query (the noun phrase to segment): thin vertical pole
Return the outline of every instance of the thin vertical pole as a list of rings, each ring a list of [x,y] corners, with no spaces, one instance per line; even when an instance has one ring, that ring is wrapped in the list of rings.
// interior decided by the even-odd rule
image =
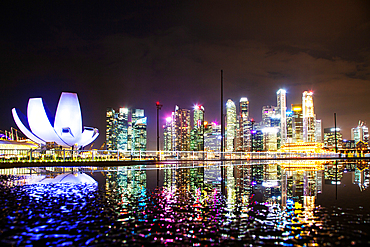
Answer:
[[[224,120],[224,116],[223,101],[224,103],[223,96],[223,70],[221,70],[221,109],[221,147],[220,151],[221,151],[221,189],[222,194],[225,194],[224,177],[224,168],[223,164],[224,148],[224,137],[225,127]]]
[[[337,154],[338,151],[337,146],[337,130],[336,117],[336,113],[334,113],[334,123],[335,127],[334,125],[335,133],[335,153]]]

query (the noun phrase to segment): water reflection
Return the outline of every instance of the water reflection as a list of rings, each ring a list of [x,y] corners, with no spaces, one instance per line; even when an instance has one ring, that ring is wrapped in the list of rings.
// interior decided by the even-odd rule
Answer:
[[[144,165],[100,170],[86,168],[85,172],[98,180],[100,184],[99,189],[88,184],[27,184],[33,175],[28,171],[17,172],[13,170],[14,175],[3,175],[0,179],[0,205],[3,212],[0,217],[0,237],[2,245],[108,245],[131,246],[152,244],[157,245],[249,245],[281,245],[285,246],[322,245],[363,245],[370,244],[369,236],[370,216],[368,209],[369,197],[369,169],[367,161],[334,163],[321,161],[259,162],[252,163],[198,164],[180,164],[162,165],[158,168]],[[57,177],[59,172],[45,167],[44,176]],[[221,192],[221,165],[225,172],[225,194]],[[339,196],[335,201],[335,190]],[[96,178],[103,175],[105,179]]]

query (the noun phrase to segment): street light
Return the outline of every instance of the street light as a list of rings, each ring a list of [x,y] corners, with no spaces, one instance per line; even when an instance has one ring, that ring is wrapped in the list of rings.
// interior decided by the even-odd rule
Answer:
[[[160,140],[159,133],[159,111],[163,105],[162,105],[158,102],[156,102],[157,114],[157,150],[159,153],[159,138]]]

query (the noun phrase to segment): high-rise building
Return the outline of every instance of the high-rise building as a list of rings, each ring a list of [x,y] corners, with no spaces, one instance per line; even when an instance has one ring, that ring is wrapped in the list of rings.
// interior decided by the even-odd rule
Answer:
[[[109,150],[117,150],[117,143],[116,139],[117,133],[117,127],[116,129],[117,123],[116,114],[114,109],[110,108],[108,108],[106,114],[106,149]]]
[[[190,149],[190,110],[185,109],[181,109],[177,106],[175,107],[174,118],[174,151],[189,151]]]
[[[273,106],[263,106],[262,109],[262,127],[272,127],[271,120],[273,117],[274,119],[277,114],[277,107]]]
[[[342,145],[342,135],[340,132],[340,128],[336,128],[336,132],[334,126],[330,128],[324,128],[324,147],[334,149],[335,147],[335,139],[336,137],[337,147],[341,147]],[[335,136],[335,131],[336,133],[336,135]]]
[[[146,118],[144,115],[144,109],[134,109],[132,115],[130,109],[126,108],[119,108],[118,112],[112,108],[108,108],[106,114],[106,148],[109,150],[116,150],[129,151],[146,150],[147,134],[146,128],[147,128]]]
[[[237,121],[236,116],[236,107],[234,102],[230,99],[229,99],[226,104],[226,151],[234,151],[234,144],[236,136],[236,130],[237,124],[236,126]]]
[[[220,151],[221,141],[221,125],[216,123],[212,122],[210,126],[208,126],[205,132],[204,140],[205,144],[205,150],[210,151]]]
[[[144,110],[142,109],[134,109],[132,112],[132,136],[131,140],[132,140],[131,150],[134,151],[146,151],[147,141],[147,117],[144,116]]]
[[[302,100],[303,121],[303,141],[306,142],[315,142],[316,133],[316,118],[314,112],[313,96],[313,92],[304,91],[303,93]]]
[[[303,140],[303,119],[302,104],[292,104],[291,107],[291,109],[293,113],[292,119],[293,143],[300,142],[304,141]]]
[[[248,151],[250,146],[251,132],[250,134],[251,126],[249,119],[249,102],[247,98],[248,97],[242,97],[240,100],[240,105],[239,126],[239,140],[238,151]]]
[[[287,129],[287,143],[292,143],[293,141],[293,112],[291,111],[287,111],[286,113]]]
[[[263,136],[264,150],[267,151],[274,151],[278,150],[278,136],[279,128],[277,127],[267,127],[263,129],[262,128]]]
[[[127,108],[119,108],[119,112],[117,114],[116,112],[117,124],[117,149],[120,150],[127,151],[131,150],[131,133],[129,133],[129,131],[131,132],[131,128],[132,126],[130,121],[129,120],[129,109]]]
[[[200,151],[204,150],[204,107],[200,105],[196,105],[194,106],[193,119],[193,127],[191,131],[190,138],[190,150],[195,151]]]
[[[351,139],[355,141],[355,143],[360,142],[358,141],[363,141],[367,143],[368,143],[369,139],[369,135],[368,128],[363,121],[359,120],[358,126],[356,128],[352,128],[351,131]]]
[[[320,120],[316,120],[315,131],[315,140],[316,142],[320,142],[321,144],[322,140],[322,121]]]
[[[287,130],[286,111],[286,91],[283,89],[279,89],[277,92],[277,107],[278,115],[280,115],[280,133],[281,143],[282,145],[286,143],[287,137]]]
[[[173,151],[173,113],[172,116],[166,118],[166,122],[164,126],[163,125],[164,131],[164,151]]]

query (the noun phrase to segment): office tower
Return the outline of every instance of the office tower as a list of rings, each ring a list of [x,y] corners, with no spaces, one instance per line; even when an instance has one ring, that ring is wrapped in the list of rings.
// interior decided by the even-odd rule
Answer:
[[[193,129],[191,130],[190,139],[191,137],[190,144],[190,150],[195,151],[200,151],[204,150],[204,122],[204,107],[200,105],[196,105],[194,106],[193,119]]]
[[[210,151],[220,151],[221,139],[221,125],[214,122],[212,122],[210,126],[209,124],[205,132],[204,140],[205,150]]]
[[[352,128],[351,131],[351,139],[355,141],[355,143],[360,142],[358,141],[363,141],[367,143],[368,143],[369,139],[369,135],[368,128],[363,121],[359,120],[358,126],[356,128]]]
[[[252,148],[253,152],[259,151],[263,151],[264,149],[264,135],[262,131],[263,130],[254,130],[252,131],[253,141],[253,146]]]
[[[134,151],[146,151],[147,139],[147,117],[144,116],[144,110],[142,109],[134,109],[132,112],[132,139],[131,137],[132,143],[131,150]]]
[[[189,151],[190,149],[190,110],[185,109],[181,109],[177,106],[175,107],[174,118],[174,151]]]
[[[277,127],[267,127],[263,129],[262,128],[263,136],[264,150],[267,151],[274,151],[278,150],[278,136],[279,128]]]
[[[303,93],[302,100],[303,121],[303,141],[306,142],[315,142],[315,136],[316,124],[314,111],[313,98],[313,92],[304,91]]]
[[[302,104],[292,104],[291,107],[293,113],[292,120],[293,139],[293,143],[299,142],[303,142],[303,119]]]
[[[335,147],[335,128],[333,127],[331,128],[324,128],[324,147],[334,149]],[[342,145],[342,135],[340,132],[340,128],[337,128],[336,132],[337,146],[337,147],[341,147]]]
[[[248,151],[248,150],[250,146],[250,129],[251,125],[249,119],[249,102],[247,98],[248,97],[242,97],[240,100],[240,105],[239,126],[239,137],[238,147],[238,151]]]
[[[226,151],[234,151],[234,143],[236,136],[236,107],[234,102],[230,99],[229,99],[226,104]]]
[[[164,151],[173,151],[173,127],[172,129],[173,123],[173,118],[172,116],[166,118],[166,122],[164,126],[163,125],[164,131]]]
[[[117,128],[116,130],[117,121],[116,117],[115,110],[111,108],[108,108],[106,114],[106,149],[109,150],[117,150],[116,134]]]
[[[119,112],[116,114],[117,122],[117,149],[120,150],[127,151],[131,150],[131,133],[129,135],[129,131],[131,132],[131,122],[129,122],[129,109],[127,108],[119,108]]]
[[[287,129],[287,143],[292,143],[293,141],[293,112],[291,111],[287,111],[286,113]]]
[[[277,92],[277,107],[278,115],[280,115],[280,132],[281,144],[284,145],[287,139],[287,131],[286,112],[286,91],[283,89],[279,89]]]
[[[262,126],[265,127],[272,127],[271,123],[271,119],[274,118],[276,118],[277,112],[277,107],[273,106],[263,106],[262,109]]]
[[[322,124],[321,120],[316,120],[315,129],[315,141],[321,143],[322,141]]]
[[[146,150],[147,134],[147,119],[144,115],[144,109],[134,109],[132,114],[130,108],[121,108],[117,111],[112,108],[108,108],[106,114],[106,146],[107,150],[116,150],[129,151]]]

